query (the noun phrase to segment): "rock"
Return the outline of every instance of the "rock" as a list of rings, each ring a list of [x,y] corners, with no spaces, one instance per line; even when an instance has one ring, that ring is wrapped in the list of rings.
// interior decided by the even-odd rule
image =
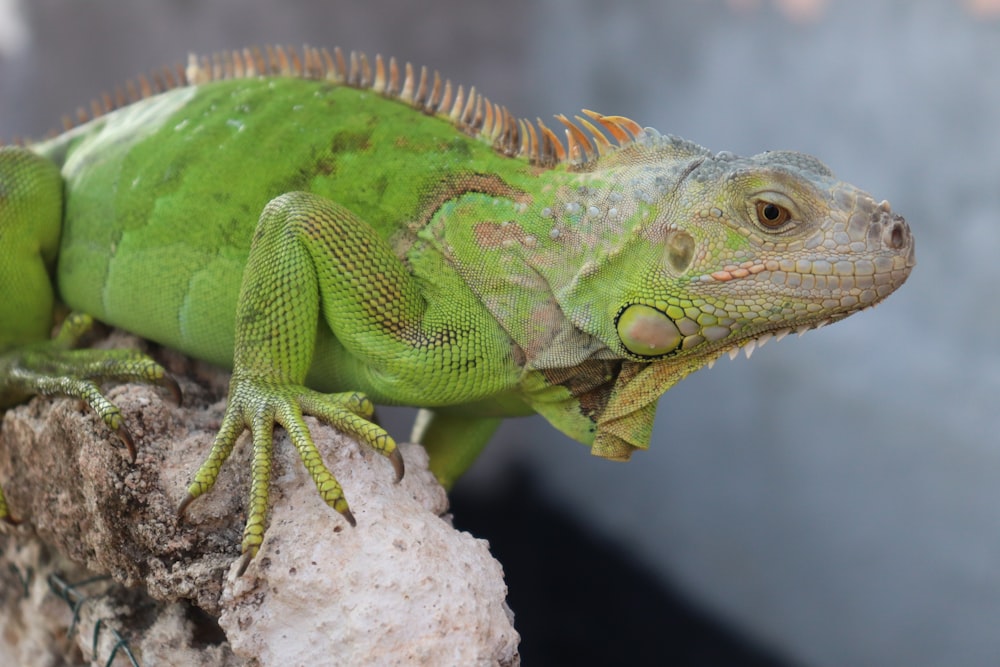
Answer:
[[[328,466],[342,484],[358,524],[354,529],[323,503],[283,430],[276,433],[270,524],[260,551],[242,577],[235,576],[249,482],[249,438],[245,434],[225,466],[213,491],[192,503],[183,521],[175,513],[192,475],[208,452],[223,412],[227,374],[163,350],[153,352],[182,383],[185,406],[174,406],[157,388],[140,385],[115,386],[106,393],[121,409],[139,452],[132,466],[117,440],[86,406],[69,399],[36,398],[5,413],[0,434],[0,479],[13,512],[24,524],[0,534],[0,564],[4,584],[0,614],[0,663],[32,664],[9,656],[60,655],[64,661],[105,660],[117,643],[111,630],[118,631],[141,664],[282,665],[312,664],[433,665],[516,665],[518,636],[513,627],[501,567],[488,553],[488,544],[451,527],[445,493],[428,470],[426,452],[417,445],[400,445],[408,472],[397,485],[388,460],[311,418],[306,421]],[[111,577],[99,590],[85,589],[73,645],[59,639],[73,622],[66,590],[49,584],[50,573],[71,584],[99,574]],[[115,333],[109,345],[138,347],[137,339]],[[92,655],[94,626],[104,618],[97,655]]]

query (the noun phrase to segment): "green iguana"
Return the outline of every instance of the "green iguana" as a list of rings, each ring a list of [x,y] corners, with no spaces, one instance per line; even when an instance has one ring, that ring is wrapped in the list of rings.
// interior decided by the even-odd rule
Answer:
[[[71,349],[94,318],[232,370],[226,413],[208,458],[196,473],[183,506],[210,489],[241,432],[252,431],[252,494],[242,546],[245,565],[261,545],[266,519],[273,427],[287,428],[324,501],[354,523],[344,495],[313,444],[302,416],[307,413],[359,438],[391,459],[400,477],[404,466],[391,436],[370,421],[374,402],[427,407],[418,430],[439,479],[447,486],[471,463],[502,418],[536,412],[603,458],[622,460],[649,444],[657,399],[689,372],[792,331],[804,332],[872,306],[903,284],[915,263],[911,231],[890,206],[839,180],[817,159],[788,151],[746,157],[717,153],[615,116],[586,111],[574,121],[558,115],[565,141],[542,122],[522,121],[477,93],[391,60],[306,48],[301,53],[278,48],[225,54],[199,60],[97,105],[91,115],[48,141],[0,148],[0,404],[7,407],[37,393],[81,397],[135,454],[122,414],[99,391],[101,381],[149,381],[178,390],[160,365],[134,351]],[[72,312],[55,338],[47,341],[62,303]],[[0,517],[11,518],[1,494]]]

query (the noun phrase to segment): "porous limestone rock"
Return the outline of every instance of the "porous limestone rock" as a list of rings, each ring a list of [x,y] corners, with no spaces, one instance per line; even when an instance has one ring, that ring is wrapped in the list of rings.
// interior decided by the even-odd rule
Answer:
[[[307,417],[308,424],[327,463],[342,484],[359,525],[354,529],[322,502],[282,430],[275,440],[270,525],[260,552],[242,577],[235,576],[249,477],[249,438],[241,439],[212,492],[193,503],[182,521],[175,514],[192,474],[207,453],[222,415],[227,374],[167,351],[152,350],[178,379],[184,392],[184,407],[174,406],[158,388],[139,385],[109,386],[107,394],[122,410],[139,452],[134,466],[114,437],[87,407],[74,400],[38,398],[5,413],[0,432],[0,480],[20,526],[0,528],[0,664],[32,664],[14,656],[37,656],[39,664],[104,664],[116,643],[114,629],[124,638],[140,664],[281,665],[312,664],[431,665],[516,665],[518,636],[513,627],[500,565],[490,557],[487,544],[450,526],[445,493],[427,470],[426,453],[417,445],[401,445],[408,472],[400,484],[394,484],[391,466],[383,457]],[[84,598],[70,639],[65,638],[74,616],[49,580],[75,583],[97,574],[110,576],[96,591],[91,584],[71,594]],[[138,347],[141,341],[116,333],[102,345]],[[95,657],[93,638],[98,621],[101,628]]]

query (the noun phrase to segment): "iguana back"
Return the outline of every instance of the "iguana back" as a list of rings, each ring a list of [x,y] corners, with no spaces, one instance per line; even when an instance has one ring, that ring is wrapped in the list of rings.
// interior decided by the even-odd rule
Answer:
[[[306,191],[337,201],[366,221],[403,257],[436,205],[458,192],[476,190],[501,197],[511,191],[508,182],[523,183],[538,180],[527,159],[503,155],[448,118],[415,111],[414,106],[391,94],[378,94],[361,82],[356,85],[319,78],[262,61],[259,55],[246,57],[270,74],[217,79],[168,89],[106,113],[33,149],[59,164],[66,184],[65,220],[59,252],[58,277],[60,296],[73,308],[181,351],[226,366],[232,366],[236,301],[258,215],[270,199],[287,192]],[[198,64],[191,67],[193,80],[209,72]]]

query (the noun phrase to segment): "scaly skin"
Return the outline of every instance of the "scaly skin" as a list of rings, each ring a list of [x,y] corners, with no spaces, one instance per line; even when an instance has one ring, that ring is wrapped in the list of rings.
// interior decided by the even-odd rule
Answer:
[[[565,147],[545,125],[520,122],[480,98],[408,75],[400,82],[394,66],[355,61],[356,75],[308,50],[303,65],[286,54],[224,56],[214,70],[196,62],[188,70],[189,84],[147,97],[39,144],[0,150],[0,229],[6,259],[0,271],[0,405],[12,404],[35,392],[81,395],[121,434],[121,416],[93,385],[98,379],[164,381],[162,369],[146,359],[68,348],[69,337],[44,343],[57,299],[72,309],[233,370],[227,411],[209,456],[194,477],[183,506],[210,489],[242,430],[251,430],[254,448],[251,499],[243,542],[244,567],[263,541],[274,425],[287,429],[325,502],[355,523],[341,489],[316,449],[301,416],[308,413],[367,442],[393,462],[398,478],[404,470],[392,437],[369,420],[374,402],[431,408],[418,430],[430,450],[433,471],[448,485],[469,465],[502,418],[536,412],[602,457],[623,460],[648,444],[658,397],[683,377],[728,352],[834,321],[875,304],[904,283],[914,263],[912,238],[904,220],[806,155],[778,151],[745,158],[711,152],[620,118],[589,113],[568,126]],[[96,375],[87,366],[102,357],[120,359],[112,370]]]

